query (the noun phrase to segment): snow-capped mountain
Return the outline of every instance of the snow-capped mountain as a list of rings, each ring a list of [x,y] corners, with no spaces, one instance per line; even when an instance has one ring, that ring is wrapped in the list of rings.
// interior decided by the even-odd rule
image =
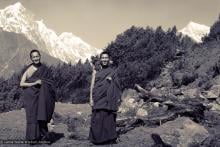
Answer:
[[[53,30],[46,27],[42,20],[38,21],[34,19],[34,16],[30,11],[26,10],[20,2],[18,2],[13,5],[8,6],[4,9],[0,10],[0,27],[5,31],[19,33],[23,34],[31,41],[36,44],[38,48],[48,54],[65,62],[70,62],[74,63],[78,61],[80,59],[83,61],[93,55],[95,55],[101,52],[101,49],[97,49],[91,46],[85,42],[80,38],[70,33],[65,32],[59,35],[56,34]]]
[[[22,34],[12,32],[4,31],[1,27],[0,30],[0,77],[6,78],[6,79],[10,77],[15,73],[19,72],[23,69],[25,65],[27,65],[31,63],[31,61],[29,57],[29,52],[34,48],[38,48],[35,43],[27,39],[27,37]],[[53,57],[42,51],[41,52],[42,58],[42,62],[46,63],[48,65],[53,65],[55,66],[62,62],[62,61],[58,59]]]
[[[210,30],[210,27],[209,27],[205,25],[200,24],[193,22],[189,22],[188,25],[179,31],[181,33],[184,35],[186,35],[193,39],[195,41],[199,43],[202,42],[202,37],[204,37],[204,36],[209,34]]]

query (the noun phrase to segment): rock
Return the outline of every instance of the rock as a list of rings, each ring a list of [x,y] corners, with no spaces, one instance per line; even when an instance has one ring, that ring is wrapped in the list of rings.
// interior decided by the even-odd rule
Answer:
[[[148,116],[148,114],[147,110],[143,109],[144,108],[139,108],[136,113],[136,116],[139,117],[144,117]]]
[[[213,94],[211,96],[219,97],[220,95],[220,85],[213,85],[208,92],[208,94]]]
[[[206,97],[208,99],[215,99],[219,97],[211,91],[208,91]]]
[[[172,92],[175,96],[179,95],[183,95],[182,90],[180,89],[173,89]]]
[[[133,98],[128,97],[124,99],[121,104],[118,111],[120,113],[126,113],[130,111],[134,111],[138,108],[138,104],[134,98]]]
[[[151,97],[149,98],[155,98],[155,97],[164,99],[165,98],[172,98],[176,99],[177,98],[176,95],[173,94],[173,89],[172,89],[169,87],[162,87],[159,89],[158,89],[154,87],[154,88],[151,89],[150,93]]]
[[[48,130],[51,132],[54,128],[55,127],[53,119],[52,118],[49,124],[48,122]]]
[[[139,95],[137,91],[132,89],[126,89],[128,90],[124,90],[122,94],[122,100],[129,98],[138,99],[139,99]]]
[[[137,127],[131,130],[124,135],[119,136],[123,141],[127,138],[124,137],[127,137],[129,144],[129,146],[136,146],[151,147],[155,146],[155,140],[153,140],[152,135],[154,134],[158,134],[163,142],[165,143],[162,145],[161,143],[160,147],[165,147],[164,145],[170,145],[173,147],[190,147],[191,145],[195,145],[200,146],[201,142],[205,141],[209,136],[209,134],[207,130],[202,126],[201,125],[194,122],[188,118],[184,117],[180,117],[172,121],[167,122],[155,128],[156,127],[149,127],[148,125],[142,126]],[[159,147],[159,146],[160,145],[156,144],[157,147]],[[129,141],[132,139],[132,142]],[[141,145],[138,144],[141,143]]]
[[[197,76],[195,73],[191,72],[184,72],[178,71],[172,74],[172,80],[174,85],[178,86],[187,85],[193,82],[193,80],[194,82]]]
[[[154,107],[159,107],[160,105],[160,103],[158,102],[156,102],[154,103],[153,104]]]
[[[150,92],[152,96],[155,96],[162,97],[163,95],[161,90],[154,87],[155,88],[152,88]]]
[[[90,118],[80,115],[76,116],[75,115],[73,116],[69,116],[69,117],[67,121],[67,125],[69,133],[70,131],[69,137],[70,139],[81,140],[86,140],[88,137],[90,125]]]
[[[184,91],[183,90],[184,97],[189,98],[197,98],[201,97],[201,93],[199,89],[195,88],[191,89],[188,89]]]
[[[156,133],[160,135],[164,142],[165,142],[172,145],[173,146],[181,147],[185,147],[189,146],[193,144],[198,144],[205,140],[209,135],[208,131],[202,126],[194,122],[188,118],[184,117],[179,117],[181,118],[178,118],[173,121],[168,122],[156,128],[152,133]]]
[[[140,103],[138,102],[143,103],[139,101],[141,101],[141,99],[139,99],[138,94],[136,91],[137,90],[127,89],[129,90],[125,90],[122,95],[122,101],[120,106],[118,112],[122,113],[126,113],[130,111],[132,111],[132,112],[137,110],[137,108],[138,108],[143,104],[138,104]]]
[[[212,81],[213,85],[220,85],[220,75],[219,75],[215,77]]]
[[[210,110],[215,111],[220,111],[220,104],[219,104],[215,102],[209,104]]]
[[[216,101],[216,103],[220,105],[220,98],[217,98]]]
[[[90,126],[90,118],[88,117],[82,116],[78,116],[72,115],[71,117],[70,115],[67,121],[68,131],[72,132],[77,128],[82,128],[80,127],[85,128],[86,128]]]

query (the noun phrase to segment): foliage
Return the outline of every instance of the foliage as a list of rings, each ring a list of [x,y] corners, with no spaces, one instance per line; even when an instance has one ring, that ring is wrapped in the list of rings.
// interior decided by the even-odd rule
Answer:
[[[136,82],[144,87],[148,81],[153,79],[157,77],[160,73],[162,68],[168,61],[173,61],[177,50],[178,49],[182,50],[181,45],[181,36],[177,35],[177,31],[176,27],[174,27],[165,31],[159,26],[155,31],[151,28],[147,27],[146,29],[133,26],[127,30],[123,33],[117,36],[116,40],[107,46],[105,50],[111,54],[112,59],[119,68],[119,74],[121,83],[123,88],[132,88]]]
[[[203,39],[204,42],[215,40],[218,40],[219,42],[220,38],[220,15],[219,13],[219,17],[217,21],[212,25],[210,29],[210,32],[207,37],[206,35]]]
[[[90,82],[91,80],[92,68],[88,60],[83,64],[80,60],[77,64],[73,65],[69,64],[58,65],[57,67],[52,67],[52,71],[53,73],[54,79],[56,82],[56,86],[58,101],[67,102],[80,103],[84,102],[84,103],[88,101],[89,93]]]

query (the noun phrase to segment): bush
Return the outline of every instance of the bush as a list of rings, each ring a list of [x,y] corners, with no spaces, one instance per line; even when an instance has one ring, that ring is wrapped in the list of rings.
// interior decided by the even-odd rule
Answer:
[[[52,67],[52,70],[56,86],[57,95],[58,101],[65,102],[79,103],[83,102],[84,103],[89,101],[89,90],[92,72],[92,68],[88,60],[83,64],[80,60],[76,65],[66,64],[60,65],[57,67]]]

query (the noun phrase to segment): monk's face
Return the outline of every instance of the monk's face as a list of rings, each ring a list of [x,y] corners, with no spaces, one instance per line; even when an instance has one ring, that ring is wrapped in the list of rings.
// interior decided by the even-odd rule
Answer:
[[[109,64],[110,59],[108,54],[102,54],[101,57],[100,62],[101,60],[101,65],[104,66],[108,66]]]
[[[39,64],[40,62],[40,58],[41,58],[39,53],[37,52],[33,52],[31,55],[31,59],[34,64]]]

